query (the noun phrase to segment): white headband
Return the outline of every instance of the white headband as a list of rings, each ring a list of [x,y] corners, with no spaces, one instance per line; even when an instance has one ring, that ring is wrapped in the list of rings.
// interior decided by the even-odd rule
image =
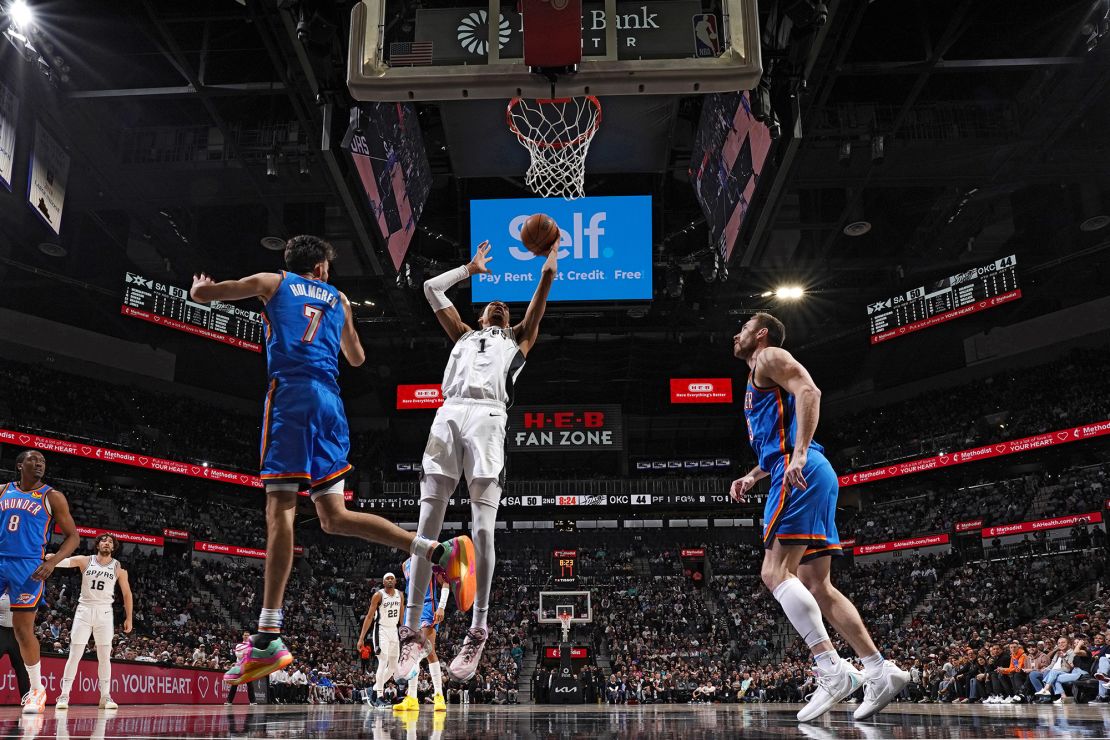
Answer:
[[[396,577],[395,574],[391,572],[387,572],[383,577],[383,582],[387,579],[393,577],[396,581]]]

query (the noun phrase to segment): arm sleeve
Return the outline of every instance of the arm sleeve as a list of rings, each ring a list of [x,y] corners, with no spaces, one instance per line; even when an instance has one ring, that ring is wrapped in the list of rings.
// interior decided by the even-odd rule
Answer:
[[[72,557],[67,557],[58,562],[55,567],[60,567],[65,568],[72,567],[76,567],[76,564],[73,562],[74,558]]]
[[[445,294],[446,290],[469,277],[469,269],[464,265],[432,278],[425,280],[423,288],[425,296],[434,311],[440,311],[453,305]]]
[[[437,609],[441,610],[445,609],[450,591],[449,585],[444,585],[441,589],[440,593],[440,597],[438,602]]]

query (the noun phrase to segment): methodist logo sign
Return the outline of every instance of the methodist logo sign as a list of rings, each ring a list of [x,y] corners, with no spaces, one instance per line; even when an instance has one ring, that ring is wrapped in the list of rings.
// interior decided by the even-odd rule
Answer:
[[[671,403],[732,403],[732,378],[671,378],[670,383]]]
[[[509,410],[509,420],[507,437],[508,449],[512,451],[619,451],[623,449],[623,433],[620,406],[602,404],[590,406],[548,406],[514,407]]]
[[[471,201],[471,241],[473,246],[488,240],[491,246],[490,273],[472,276],[472,300],[478,304],[494,300],[525,303],[532,299],[545,258],[535,256],[523,246],[520,237],[524,222],[533,213],[547,213],[558,223],[560,229],[558,274],[549,297],[550,301],[649,300],[652,296],[652,212],[650,196],[584,197],[573,201],[539,198]]]

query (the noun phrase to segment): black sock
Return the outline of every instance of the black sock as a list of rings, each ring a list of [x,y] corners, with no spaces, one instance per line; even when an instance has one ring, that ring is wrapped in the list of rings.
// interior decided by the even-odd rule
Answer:
[[[260,632],[251,636],[251,642],[253,646],[258,649],[264,649],[268,647],[273,640],[280,638],[281,634],[273,632]]]

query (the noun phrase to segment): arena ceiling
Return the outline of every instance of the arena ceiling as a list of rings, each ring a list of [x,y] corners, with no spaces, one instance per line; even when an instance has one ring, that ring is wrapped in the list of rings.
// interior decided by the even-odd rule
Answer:
[[[629,401],[664,366],[699,374],[730,371],[726,340],[741,314],[770,307],[788,319],[794,346],[841,383],[868,369],[865,304],[924,280],[1016,251],[1038,287],[1028,299],[941,331],[962,336],[1104,294],[1106,233],[1080,231],[1080,222],[1107,212],[1110,57],[1106,0],[1044,4],[994,0],[830,1],[822,24],[808,2],[780,0],[760,4],[767,82],[782,131],[725,278],[703,269],[708,236],[685,172],[701,103],[697,97],[675,100],[673,135],[653,144],[662,171],[597,178],[589,188],[592,195],[651,191],[664,212],[664,229],[655,236],[656,298],[650,305],[552,307],[544,328],[550,335],[551,393],[608,381],[607,392]],[[56,319],[162,345],[186,347],[189,340],[119,319],[117,295],[127,268],[183,286],[197,269],[228,276],[276,267],[275,255],[259,246],[260,236],[323,232],[340,248],[337,283],[359,302],[358,314],[379,377],[434,379],[442,369],[443,341],[418,287],[399,287],[346,154],[338,149],[351,104],[344,78],[350,0],[193,0],[42,0],[37,7],[50,80],[3,43],[0,75],[34,93],[25,120],[39,114],[64,131],[74,163],[62,237],[53,240],[17,198],[0,198],[5,305],[35,304],[45,288],[62,298],[34,310]],[[519,177],[472,178],[449,149],[452,117],[435,104],[420,105],[418,114],[435,181],[410,257],[415,274],[466,259],[466,205],[471,197],[523,196]],[[786,306],[762,294],[783,283],[805,284],[806,300]],[[884,362],[920,362],[921,345],[891,349]],[[35,248],[42,241],[59,241],[69,254],[50,258]],[[940,369],[962,360],[962,352],[939,352],[932,358]],[[843,229],[858,220],[870,223],[870,232],[852,238]],[[600,359],[586,367],[574,360],[584,351]],[[666,283],[676,272],[684,277],[680,291]],[[882,137],[882,158],[871,156],[877,138]]]

